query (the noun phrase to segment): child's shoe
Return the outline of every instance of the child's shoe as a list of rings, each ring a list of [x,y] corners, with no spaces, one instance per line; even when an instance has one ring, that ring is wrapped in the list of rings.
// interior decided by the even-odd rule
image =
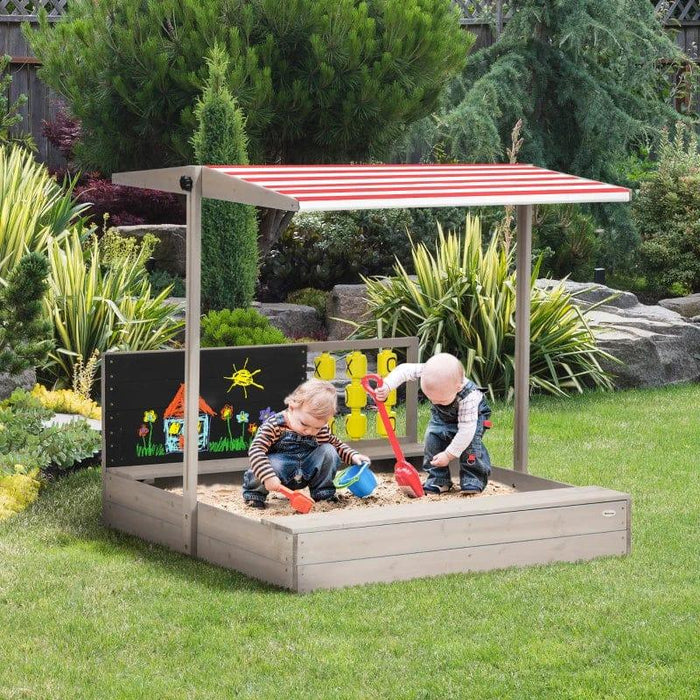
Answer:
[[[485,487],[483,483],[476,479],[472,478],[466,479],[460,479],[460,488],[462,493],[468,495],[474,494],[478,494],[482,493]]]
[[[254,500],[250,499],[252,500],[246,500],[246,506],[255,509],[261,509],[261,510],[266,508],[266,504],[264,501]]]
[[[452,488],[452,483],[446,484],[441,484],[431,483],[427,481],[423,486],[424,492],[430,494],[441,494],[449,492]]]

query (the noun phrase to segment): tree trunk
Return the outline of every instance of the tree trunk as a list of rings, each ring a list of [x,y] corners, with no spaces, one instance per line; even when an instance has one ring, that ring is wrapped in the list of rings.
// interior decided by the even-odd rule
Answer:
[[[278,240],[292,219],[294,212],[275,209],[260,208],[261,215],[259,229],[258,245],[261,259],[270,252],[271,249]]]

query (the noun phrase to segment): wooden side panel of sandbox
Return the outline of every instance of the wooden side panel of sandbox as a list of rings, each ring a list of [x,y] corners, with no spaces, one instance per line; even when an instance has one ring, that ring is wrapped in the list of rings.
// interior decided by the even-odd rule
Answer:
[[[197,511],[197,557],[223,567],[239,571],[251,577],[283,587],[291,588],[293,583],[293,536],[271,525],[250,519],[200,502]],[[186,554],[183,544],[183,499],[181,495],[171,493],[154,486],[107,471],[104,480],[103,520],[111,527]]]
[[[295,533],[297,539],[294,589],[302,592],[374,582],[386,582],[461,572],[473,572],[518,566],[587,560],[601,556],[627,554],[630,546],[630,500],[626,494],[593,487],[550,490],[545,493],[527,493],[477,499],[468,504],[459,505],[452,512],[434,507],[448,504],[414,505],[410,523],[390,516],[386,521],[369,524],[346,522],[334,529],[331,521],[324,528],[316,528],[310,524],[309,530]]]

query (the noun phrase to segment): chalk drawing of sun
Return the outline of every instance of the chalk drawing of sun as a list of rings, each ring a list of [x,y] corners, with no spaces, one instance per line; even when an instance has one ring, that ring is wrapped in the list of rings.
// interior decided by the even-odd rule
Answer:
[[[264,389],[264,386],[255,382],[254,376],[262,370],[258,369],[252,372],[247,369],[248,358],[246,358],[243,369],[237,370],[235,364],[233,364],[232,376],[225,376],[224,379],[230,380],[231,384],[226,393],[228,393],[236,386],[243,388],[245,397],[247,400],[247,389],[250,385],[260,389]]]

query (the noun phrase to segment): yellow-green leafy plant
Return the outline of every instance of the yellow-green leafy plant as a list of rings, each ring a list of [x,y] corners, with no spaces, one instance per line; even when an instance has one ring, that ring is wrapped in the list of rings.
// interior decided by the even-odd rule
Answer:
[[[514,373],[516,278],[512,268],[515,245],[508,250],[500,237],[494,236],[484,247],[479,218],[467,217],[465,234],[439,232],[434,255],[422,243],[412,247],[412,257],[416,276],[412,277],[398,259],[392,277],[385,279],[366,279],[370,319],[357,327],[356,336],[369,337],[377,333],[377,322],[393,336],[418,336],[423,359],[441,351],[453,353],[463,361],[468,375],[495,396],[512,397]],[[598,361],[603,358],[612,361],[612,357],[597,348],[595,339],[583,313],[573,302],[572,297],[561,284],[546,292],[535,287],[539,264],[535,264],[531,280],[531,346],[530,383],[533,388],[560,395],[569,390],[582,391],[586,385],[611,388],[611,380]]]
[[[14,473],[8,474],[0,471],[0,521],[5,519],[16,513],[21,512],[38,498],[41,482],[39,478],[40,469],[36,468],[29,469],[22,465],[16,464],[14,468]]]
[[[74,368],[72,391],[78,396],[86,400],[90,400],[90,393],[99,364],[99,350],[95,349],[86,363],[81,354],[78,354]]]
[[[102,353],[111,350],[148,350],[162,348],[172,341],[182,326],[182,322],[173,318],[172,307],[165,302],[170,293],[169,287],[157,295],[152,297],[145,262],[151,252],[147,246],[141,246],[135,254],[111,259],[108,265],[102,264],[100,245],[95,235],[81,236],[81,226],[75,226],[64,240],[50,242],[48,252],[50,267],[48,291],[45,298],[46,309],[53,322],[57,350],[50,355],[46,370],[54,376],[59,385],[70,386],[75,375],[75,366],[79,358],[91,357],[96,350]]]
[[[66,389],[50,390],[40,384],[36,384],[32,390],[31,394],[39,399],[42,406],[51,410],[57,413],[64,413],[78,415],[97,420],[101,420],[101,408],[97,403],[73,390]]]
[[[16,268],[21,258],[29,252],[46,253],[49,242],[59,240],[67,235],[66,230],[89,205],[75,203],[72,198],[73,183],[69,182],[64,188],[51,177],[46,167],[36,162],[30,152],[19,146],[0,146],[0,278],[7,279],[10,271]]]

